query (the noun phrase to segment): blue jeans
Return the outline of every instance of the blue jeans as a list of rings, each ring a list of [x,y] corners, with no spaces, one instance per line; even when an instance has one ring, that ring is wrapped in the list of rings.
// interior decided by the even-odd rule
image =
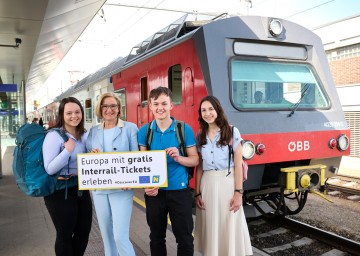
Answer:
[[[194,252],[193,238],[192,233],[193,229],[192,208],[192,194],[189,188],[178,190],[163,190],[159,189],[158,195],[154,197],[145,195],[146,209],[146,214],[147,222],[150,228],[150,247],[152,256],[167,256],[166,245],[167,214],[169,214],[172,225],[172,229],[178,245],[177,250],[177,256],[193,256]]]
[[[93,199],[104,246],[105,254],[107,256],[114,256],[118,255],[123,256],[135,256],[134,248],[129,238],[130,222],[133,204],[133,190],[119,191],[101,194],[93,193]]]

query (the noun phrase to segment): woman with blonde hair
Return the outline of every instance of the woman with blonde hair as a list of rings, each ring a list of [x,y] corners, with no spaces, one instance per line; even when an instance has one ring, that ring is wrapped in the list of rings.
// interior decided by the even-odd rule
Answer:
[[[135,255],[133,246],[129,238],[130,222],[133,204],[133,189],[116,189],[114,190],[99,190],[93,191],[93,199],[103,241],[106,256],[122,255],[131,256]],[[138,150],[137,133],[138,130],[135,124],[121,120],[120,118],[121,110],[121,102],[119,98],[116,94],[108,92],[101,95],[96,107],[96,116],[102,119],[101,123],[91,128],[86,144],[88,152],[96,153],[103,152],[125,152]]]

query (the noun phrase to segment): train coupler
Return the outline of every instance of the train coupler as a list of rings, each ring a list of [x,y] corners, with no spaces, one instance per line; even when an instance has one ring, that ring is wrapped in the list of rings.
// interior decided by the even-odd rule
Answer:
[[[323,194],[319,192],[314,190],[310,190],[310,193],[312,193],[332,203],[334,202],[328,198]]]
[[[300,192],[306,190],[310,191],[316,189],[314,188],[319,188],[325,185],[325,174],[326,166],[319,164],[317,165],[301,166],[289,167],[280,169],[282,174],[281,179],[281,184],[285,189],[286,193]]]

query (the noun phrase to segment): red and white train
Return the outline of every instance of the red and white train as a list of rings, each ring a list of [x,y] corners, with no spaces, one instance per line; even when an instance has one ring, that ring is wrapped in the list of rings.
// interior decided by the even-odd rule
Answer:
[[[280,215],[295,214],[301,211],[305,204],[309,191],[325,190],[325,179],[337,172],[342,155],[349,155],[349,141],[350,133],[330,71],[322,43],[319,37],[308,29],[288,21],[269,17],[232,17],[203,21],[188,21],[185,16],[172,24],[135,46],[127,57],[117,59],[107,67],[84,79],[59,97],[75,96],[83,102],[86,113],[86,123],[88,128],[98,122],[94,116],[94,109],[98,95],[106,91],[114,91],[120,95],[123,105],[122,113],[125,120],[136,123],[139,127],[153,119],[148,107],[148,95],[150,90],[159,86],[169,87],[173,93],[175,106],[171,112],[177,119],[186,121],[196,133],[198,129],[198,109],[201,98],[207,95],[214,95],[219,99],[231,124],[238,127],[244,139],[244,157],[249,165],[248,179],[244,184],[245,191],[244,198],[247,216],[271,213]],[[288,207],[288,199],[297,202],[295,206]]]

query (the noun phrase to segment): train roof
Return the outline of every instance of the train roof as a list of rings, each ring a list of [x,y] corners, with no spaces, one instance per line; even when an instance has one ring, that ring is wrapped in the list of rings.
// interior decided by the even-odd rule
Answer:
[[[126,63],[128,63],[143,56],[156,49],[188,33],[193,31],[206,24],[214,20],[224,16],[227,13],[223,13],[211,19],[205,20],[196,20],[194,21],[188,20],[188,14],[183,16],[169,25],[157,32],[141,42],[134,46],[130,52],[130,53],[126,58]]]
[[[76,84],[72,86],[67,90],[56,98],[56,100],[60,100],[71,95],[75,92],[88,87],[95,83],[100,81],[104,79],[110,78],[113,74],[115,74],[120,67],[123,66],[124,62],[125,62],[125,58],[121,57],[118,57],[107,65],[107,66],[103,67],[94,73],[90,74],[76,83]]]
[[[56,99],[58,101],[65,97],[67,97],[80,90],[88,87],[104,79],[110,79],[111,76],[119,72],[127,66],[133,64],[152,53],[173,43],[177,40],[187,38],[184,36],[190,36],[196,32],[200,28],[216,20],[228,17],[227,13],[222,13],[216,16],[214,15],[210,18],[199,20],[189,20],[189,15],[187,14],[144,40],[133,47],[129,55],[125,57],[119,57],[115,59],[106,66],[100,69],[94,73],[90,74],[71,87],[63,93],[59,95]],[[249,18],[249,16],[245,16],[244,18]]]
[[[124,57],[119,57],[115,59],[105,67],[102,68],[94,73],[90,74],[78,82],[56,98],[57,101],[69,96],[78,91],[106,78],[110,77],[118,72],[126,65],[173,41],[178,38],[182,37],[187,34],[194,31],[202,26],[223,17],[228,13],[219,13],[221,14],[207,16],[207,19],[201,20],[189,20],[189,15],[187,14],[157,32],[133,47],[128,56]]]

